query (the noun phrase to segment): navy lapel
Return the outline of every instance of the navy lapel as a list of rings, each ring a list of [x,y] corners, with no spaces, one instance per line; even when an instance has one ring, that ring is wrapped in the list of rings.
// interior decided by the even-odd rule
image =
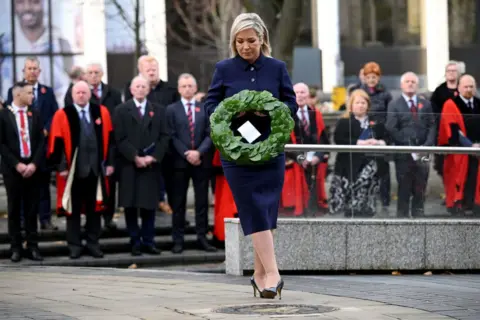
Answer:
[[[37,97],[33,105],[34,108],[39,109],[43,101],[44,91],[46,94],[46,89],[43,85],[39,84],[38,83],[37,89],[37,93],[36,97]]]
[[[203,123],[200,121],[203,121],[203,116],[202,109],[200,103],[196,102],[195,105],[193,112],[194,112],[194,130],[195,136],[200,136],[200,132],[197,131],[200,130],[202,126],[199,124]]]

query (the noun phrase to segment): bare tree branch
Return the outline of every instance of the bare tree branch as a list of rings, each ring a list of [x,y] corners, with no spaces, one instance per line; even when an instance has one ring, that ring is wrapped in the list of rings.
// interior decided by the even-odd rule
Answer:
[[[135,27],[133,22],[129,19],[127,14],[126,13],[126,12],[122,6],[118,1],[119,0],[109,0],[109,3],[113,5],[117,10],[122,19],[130,29],[134,32],[135,32]]]

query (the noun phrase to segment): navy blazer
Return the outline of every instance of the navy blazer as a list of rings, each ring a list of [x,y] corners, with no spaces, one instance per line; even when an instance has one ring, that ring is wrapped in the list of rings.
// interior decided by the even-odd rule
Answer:
[[[213,77],[205,102],[205,107],[208,115],[211,115],[221,101],[243,90],[269,91],[273,96],[286,104],[291,109],[292,117],[296,114],[298,107],[296,103],[296,98],[286,66],[284,62],[273,58],[267,57],[261,54],[257,60],[252,64],[242,58],[238,54],[236,57],[220,61],[216,64],[216,68]]]
[[[166,113],[168,131],[171,138],[172,157],[174,168],[185,168],[189,165],[184,154],[187,150],[192,150],[192,146],[190,144],[190,132],[188,118],[183,104],[181,100],[168,106]],[[203,106],[198,101],[195,105],[195,111],[194,122],[195,126],[194,131],[194,147],[193,149],[199,151],[202,157],[202,167],[211,167],[212,155],[211,149],[213,145],[210,136],[210,131],[209,120]]]
[[[58,109],[58,105],[53,89],[47,86],[43,85],[39,83],[37,89],[37,100],[30,106],[28,106],[34,110],[37,110],[40,114],[43,126],[49,133],[52,120],[55,113]],[[13,100],[12,89],[11,87],[8,91],[7,105],[10,105]]]

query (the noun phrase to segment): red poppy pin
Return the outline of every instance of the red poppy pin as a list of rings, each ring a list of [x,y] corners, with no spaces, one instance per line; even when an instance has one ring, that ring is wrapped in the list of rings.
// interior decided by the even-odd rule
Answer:
[[[421,103],[419,103],[418,106],[419,109],[422,109],[423,108],[423,104]]]
[[[371,121],[369,122],[370,126],[374,126],[376,123],[373,121]]]
[[[32,112],[28,111],[27,114],[27,116],[31,117],[32,116]]]
[[[195,112],[200,112],[200,108],[198,107],[196,107],[195,110]]]
[[[153,117],[154,116],[154,112],[152,111],[150,111],[149,114],[150,117]]]
[[[454,93],[455,98],[457,95],[458,97],[458,92],[456,90]]]
[[[41,93],[44,94],[46,93],[46,88],[45,87],[41,87]]]
[[[101,119],[99,118],[98,117],[95,121],[96,124],[99,125],[101,124]]]

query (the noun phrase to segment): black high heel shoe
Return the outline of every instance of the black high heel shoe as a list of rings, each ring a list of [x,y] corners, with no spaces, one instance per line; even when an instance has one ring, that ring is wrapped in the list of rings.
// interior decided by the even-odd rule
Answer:
[[[276,287],[265,288],[261,293],[261,298],[274,299],[278,293],[279,296],[279,300],[281,300],[281,292],[284,286],[284,282],[283,279],[280,279]]]
[[[260,291],[257,285],[253,276],[250,278],[250,282],[253,288],[254,296],[255,298],[256,296],[256,292],[258,291],[260,298],[264,298],[263,297],[262,291]]]

